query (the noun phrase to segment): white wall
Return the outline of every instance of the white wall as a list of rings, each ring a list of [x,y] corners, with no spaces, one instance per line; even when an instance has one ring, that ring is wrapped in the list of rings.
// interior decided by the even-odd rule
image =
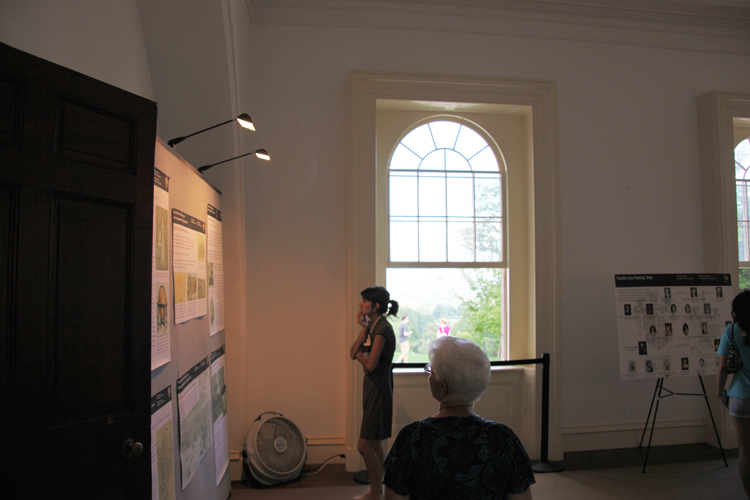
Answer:
[[[563,427],[578,435],[588,430],[633,430],[643,426],[653,390],[652,382],[619,380],[613,282],[614,273],[702,271],[702,234],[695,97],[709,90],[750,92],[750,59],[746,46],[734,54],[512,36],[375,28],[320,27],[253,23],[244,0],[197,0],[186,7],[176,0],[157,2],[123,0],[66,2],[65,7],[51,8],[49,2],[6,0],[0,4],[0,40],[147,97],[158,101],[160,134],[165,140],[226,120],[240,110],[252,114],[259,131],[251,135],[220,129],[185,142],[179,152],[195,165],[217,161],[263,146],[274,156],[271,164],[261,166],[256,160],[238,161],[206,173],[222,192],[229,240],[224,250],[227,274],[236,278],[228,300],[227,330],[230,449],[239,450],[249,423],[263,411],[279,411],[298,424],[311,441],[332,454],[343,451],[346,428],[346,381],[350,364],[347,355],[352,326],[345,324],[346,77],[350,70],[393,71],[556,80],[558,88],[563,286],[563,348],[562,367]],[[704,407],[698,398],[672,398],[660,406],[659,419],[679,427],[703,419]],[[668,381],[672,390],[693,392],[698,383],[693,377]],[[138,24],[136,4],[140,9],[143,31]]]
[[[0,41],[21,50],[149,99],[154,97],[138,10],[135,0],[67,0],[63,2],[53,2],[42,0],[3,0],[0,4]]]
[[[349,70],[391,71],[549,79],[558,84],[563,272],[563,360],[563,427],[579,431],[584,427],[642,429],[654,389],[653,382],[619,380],[613,275],[617,273],[702,272],[702,236],[695,97],[711,89],[747,92],[750,70],[748,56],[525,38],[381,29],[269,25],[252,25],[252,45],[260,48],[253,60],[266,71],[256,74],[248,92],[264,96],[257,109],[269,117],[265,146],[276,153],[273,171],[264,170],[247,177],[246,190],[248,226],[249,282],[248,308],[259,349],[250,353],[249,365],[256,374],[271,373],[274,377],[259,390],[259,398],[248,405],[250,414],[279,407],[301,422],[310,436],[336,435],[343,426],[342,377],[348,367],[344,349],[351,325],[342,325],[345,246],[345,190],[346,76]],[[698,398],[674,398],[659,407],[659,421],[693,422],[703,418],[704,406]],[[669,381],[672,390],[691,392],[700,388],[696,378]],[[279,354],[296,371],[279,370]]]

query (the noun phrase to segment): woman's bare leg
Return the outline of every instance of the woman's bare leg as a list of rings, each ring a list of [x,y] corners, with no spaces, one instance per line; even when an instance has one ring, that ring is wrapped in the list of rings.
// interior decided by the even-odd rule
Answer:
[[[739,450],[739,474],[743,487],[748,498],[750,499],[750,418],[742,418],[732,417],[737,437]]]
[[[367,440],[360,438],[358,442],[358,449],[364,460],[370,482],[370,491],[364,498],[375,500],[380,500],[382,496],[383,465],[384,457],[383,441],[379,440]]]

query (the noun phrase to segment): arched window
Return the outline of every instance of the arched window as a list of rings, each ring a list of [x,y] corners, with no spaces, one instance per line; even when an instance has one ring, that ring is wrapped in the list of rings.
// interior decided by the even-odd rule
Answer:
[[[482,346],[492,359],[502,359],[507,356],[508,291],[506,255],[506,224],[504,194],[505,161],[495,141],[480,125],[460,116],[432,115],[408,127],[391,146],[387,167],[387,223],[385,252],[386,282],[395,297],[401,300],[412,323],[411,354],[398,359],[419,360],[426,356],[427,343],[449,327],[450,334],[470,338]]]
[[[438,263],[462,264],[469,267],[485,267],[489,264],[502,265],[504,261],[504,227],[501,164],[487,140],[475,129],[462,122],[441,119],[418,125],[405,135],[393,152],[389,165],[389,268],[404,262],[417,267],[434,266]]]

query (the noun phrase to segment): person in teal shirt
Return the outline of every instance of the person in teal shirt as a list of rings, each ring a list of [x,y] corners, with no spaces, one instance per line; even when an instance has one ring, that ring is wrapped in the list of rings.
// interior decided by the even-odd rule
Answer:
[[[750,334],[750,291],[743,291],[734,298],[732,304],[732,315],[735,322],[726,326],[717,351],[719,358],[719,371],[717,375],[717,392],[723,403],[728,409],[733,421],[737,437],[739,450],[739,472],[741,481],[746,494],[750,499]],[[724,390],[728,374],[727,369],[727,363],[732,339],[742,360],[742,367],[738,372],[734,373],[728,391]]]

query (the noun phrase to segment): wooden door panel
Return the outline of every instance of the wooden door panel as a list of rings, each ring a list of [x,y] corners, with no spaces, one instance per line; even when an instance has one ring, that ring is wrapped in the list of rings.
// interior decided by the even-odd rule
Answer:
[[[49,373],[50,398],[48,405],[51,425],[85,419],[108,418],[124,412],[132,412],[133,386],[129,374],[133,372],[132,359],[122,356],[132,344],[132,331],[129,299],[133,285],[130,275],[132,256],[132,207],[96,200],[88,200],[59,195],[53,198],[50,249],[50,310],[52,314],[48,365],[52,367]]]
[[[0,391],[0,405],[4,410],[0,412],[0,438],[4,441],[10,440],[14,433],[14,417],[16,406],[14,389],[15,385],[15,374],[12,368],[13,355],[16,342],[14,304],[10,294],[16,279],[16,271],[17,220],[18,190],[16,186],[0,184],[0,329],[3,333],[0,337]]]
[[[0,396],[3,405],[0,455],[9,459],[0,470],[0,483],[12,498],[65,497],[88,498],[150,498],[150,319],[153,176],[156,118],[155,103],[0,44],[0,199],[0,268],[3,291],[0,313],[1,387],[9,389]],[[125,457],[121,448],[128,437],[143,444],[144,452],[140,457]]]
[[[20,146],[20,141],[22,128],[21,123],[21,116],[23,87],[20,82],[8,77],[0,77],[0,142],[11,145]]]
[[[75,160],[116,169],[131,173],[135,171],[135,139],[136,124],[132,117],[119,115],[105,109],[65,97],[59,97],[57,105],[57,123],[54,147],[55,154]]]

